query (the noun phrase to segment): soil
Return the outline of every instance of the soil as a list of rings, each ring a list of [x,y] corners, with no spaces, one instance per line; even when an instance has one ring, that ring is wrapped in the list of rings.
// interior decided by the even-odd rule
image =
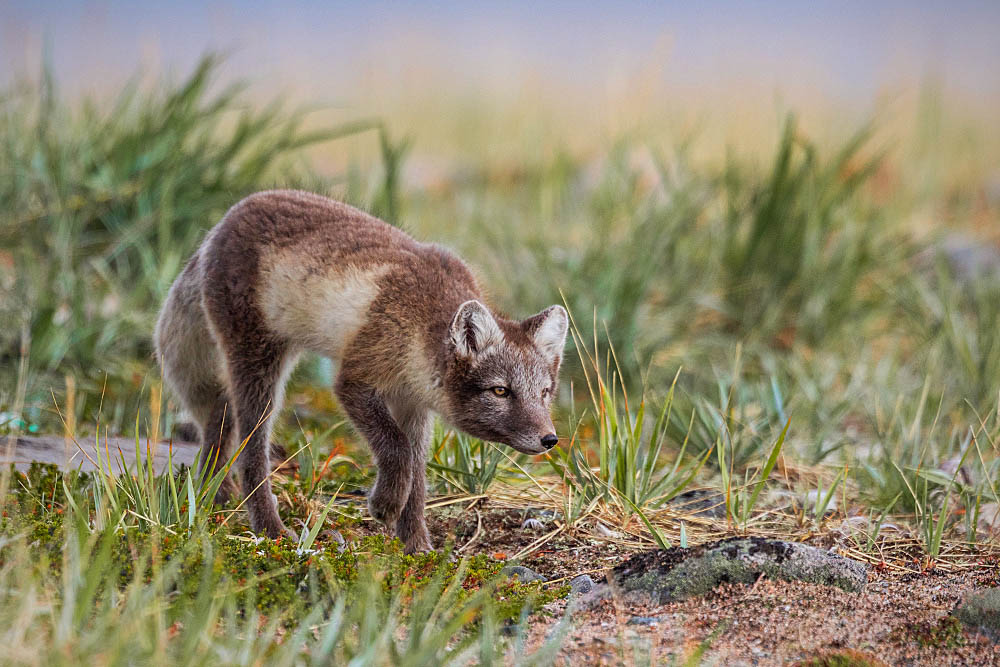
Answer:
[[[853,593],[829,586],[758,579],[754,584],[724,584],[705,596],[663,605],[612,597],[588,603],[588,596],[558,601],[533,617],[527,641],[536,647],[558,628],[560,620],[569,612],[573,621],[559,654],[559,663],[578,665],[682,664],[705,642],[704,664],[767,665],[793,664],[833,653],[865,658],[872,664],[909,665],[1000,665],[1000,644],[964,627],[949,615],[965,594],[978,588],[998,585],[1000,566],[995,560],[965,573],[896,574],[873,567],[863,592]],[[462,553],[488,553],[496,557],[511,558],[551,531],[554,523],[544,520],[541,530],[521,527],[534,512],[491,506],[482,500],[429,509],[428,521],[436,546],[450,543]],[[545,576],[554,585],[562,585],[578,574],[587,573],[596,581],[602,581],[607,571],[638,551],[615,543],[568,531],[560,533],[518,562]],[[370,522],[362,522],[359,532],[377,532],[378,527]]]
[[[573,614],[573,624],[560,655],[573,664],[607,665],[645,663],[657,664],[689,656],[700,643],[710,638],[704,658],[707,663],[731,665],[781,665],[848,650],[859,651],[871,659],[894,665],[1000,665],[1000,647],[984,636],[966,630],[948,615],[964,594],[977,586],[974,576],[926,576],[916,579],[885,578],[871,581],[862,593],[852,593],[821,585],[762,580],[754,584],[725,584],[706,596],[671,604],[654,606],[626,605],[612,598]],[[540,621],[531,628],[531,644],[540,644],[557,621]],[[562,613],[567,603],[561,602],[550,611]]]

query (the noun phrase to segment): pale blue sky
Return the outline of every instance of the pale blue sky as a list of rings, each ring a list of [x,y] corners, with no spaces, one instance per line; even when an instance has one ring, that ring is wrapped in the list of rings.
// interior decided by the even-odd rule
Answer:
[[[489,4],[465,2],[395,3],[378,0],[363,3],[185,0],[163,3],[68,0],[46,1],[7,0],[0,4],[0,83],[36,70],[44,47],[65,90],[78,91],[115,84],[142,64],[183,72],[207,49],[229,51],[228,71],[267,83],[320,84],[324,87],[350,86],[359,73],[374,68],[404,71],[415,63],[442,72],[457,83],[487,89],[530,73],[582,86],[602,85],[608,78],[663,57],[668,63],[662,76],[681,86],[754,78],[763,83],[808,85],[835,99],[870,98],[881,86],[899,79],[933,76],[966,95],[990,97],[1000,94],[1000,2],[735,2],[510,2]]]

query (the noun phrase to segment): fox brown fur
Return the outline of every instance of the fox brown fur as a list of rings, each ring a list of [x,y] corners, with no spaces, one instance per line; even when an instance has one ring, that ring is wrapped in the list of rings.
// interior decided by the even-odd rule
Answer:
[[[339,363],[334,389],[344,411],[369,444],[379,470],[369,498],[369,512],[396,533],[409,552],[432,549],[424,518],[426,459],[432,412],[473,436],[510,445],[518,451],[537,455],[557,443],[548,407],[555,390],[569,318],[563,308],[555,305],[522,322],[501,317],[485,306],[475,279],[463,261],[439,246],[418,242],[398,229],[348,205],[306,192],[278,190],[256,193],[236,204],[209,233],[172,287],[161,312],[154,337],[165,380],[199,426],[205,460],[219,466],[229,458],[233,442],[248,441],[238,460],[252,530],[275,538],[285,532],[270,485],[269,438],[274,415],[280,410],[287,378],[302,350],[320,353]],[[227,479],[219,493],[224,497],[238,488]]]

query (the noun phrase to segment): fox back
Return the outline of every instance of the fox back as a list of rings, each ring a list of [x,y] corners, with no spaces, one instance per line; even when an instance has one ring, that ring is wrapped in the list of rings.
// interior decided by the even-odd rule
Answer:
[[[565,311],[557,305],[521,322],[502,317],[486,306],[472,272],[459,258],[439,246],[418,242],[400,230],[354,208],[317,195],[294,191],[269,191],[253,195],[236,204],[209,234],[171,289],[160,316],[154,338],[166,381],[199,426],[205,459],[218,467],[224,463],[234,437],[247,442],[239,462],[252,528],[273,537],[286,531],[269,488],[268,440],[273,415],[280,409],[285,382],[300,352],[310,351],[332,358],[338,366],[335,390],[343,409],[371,447],[379,472],[368,502],[372,514],[394,529],[410,551],[431,548],[423,518],[425,456],[432,411],[473,436],[507,444],[524,453],[541,453],[557,442],[548,410],[556,385],[568,321]],[[235,481],[227,479],[219,493],[224,497],[236,491]]]

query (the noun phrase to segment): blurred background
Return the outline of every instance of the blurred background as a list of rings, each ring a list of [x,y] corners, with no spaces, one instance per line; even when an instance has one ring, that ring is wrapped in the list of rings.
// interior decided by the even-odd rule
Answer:
[[[628,392],[664,397],[678,372],[678,446],[690,416],[696,446],[711,448],[722,430],[738,464],[755,459],[792,415],[789,443],[807,463],[859,462],[874,479],[904,452],[916,463],[945,460],[967,444],[971,429],[995,417],[1000,386],[1000,74],[1000,4],[989,2],[556,3],[222,2],[7,2],[0,9],[0,422],[7,430],[132,430],[156,416],[162,401],[149,338],[159,302],[206,230],[242,195],[276,185],[309,188],[352,202],[424,238],[451,244],[477,268],[497,305],[521,316],[565,299],[577,324],[559,410],[575,416],[586,386],[584,345]],[[330,416],[330,366],[311,358],[299,369],[290,399],[299,425]],[[901,481],[883,481],[889,499]]]

